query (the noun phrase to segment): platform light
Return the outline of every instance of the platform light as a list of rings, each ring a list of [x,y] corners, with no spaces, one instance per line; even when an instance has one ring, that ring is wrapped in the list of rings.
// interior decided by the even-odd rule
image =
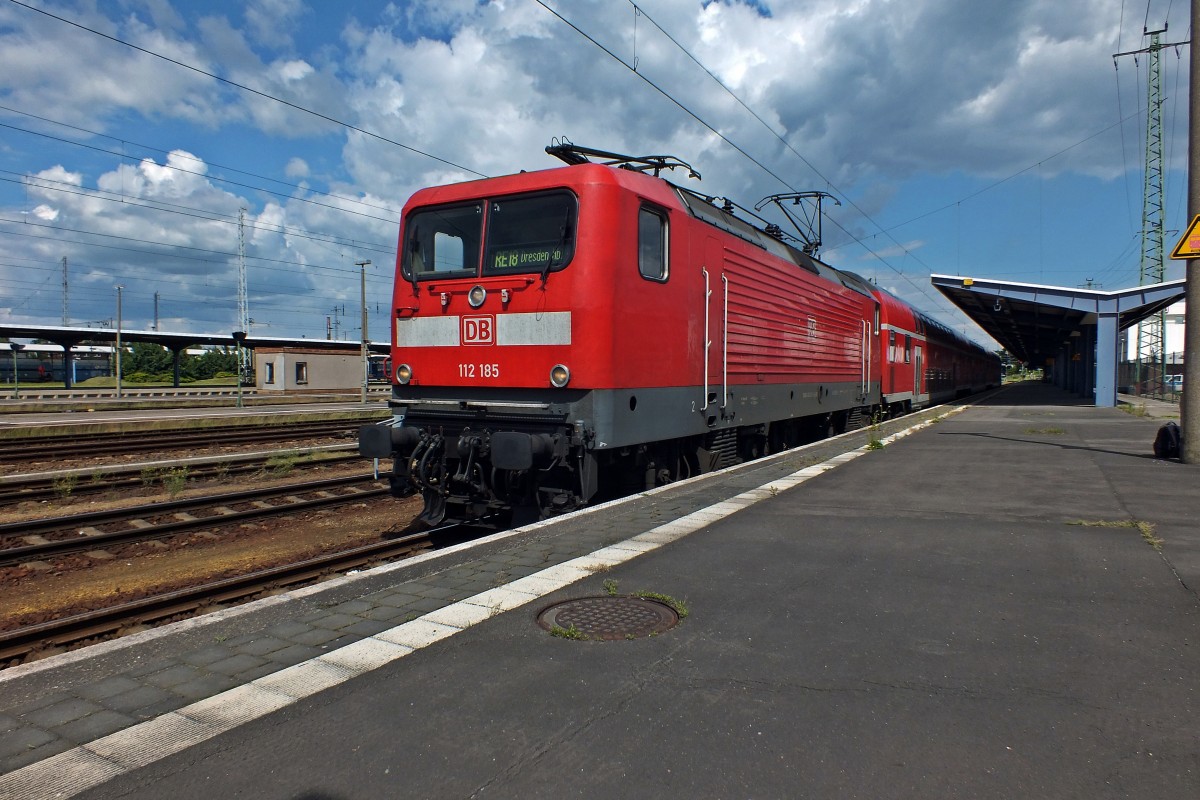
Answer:
[[[396,382],[402,385],[407,385],[411,381],[412,375],[412,368],[407,364],[400,364],[394,371]]]
[[[550,383],[557,388],[562,388],[566,386],[570,379],[570,371],[565,365],[559,364],[553,367],[550,372]]]
[[[487,293],[486,289],[480,285],[474,285],[468,293],[468,302],[472,308],[480,308],[486,299]]]

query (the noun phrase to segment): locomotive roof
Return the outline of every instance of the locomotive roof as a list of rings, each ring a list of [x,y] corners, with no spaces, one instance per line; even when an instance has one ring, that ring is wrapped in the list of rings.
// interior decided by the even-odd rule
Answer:
[[[730,210],[716,205],[711,198],[658,176],[650,175],[638,170],[585,161],[571,165],[424,188],[415,193],[406,204],[404,213],[417,206],[464,201],[469,199],[561,187],[568,188],[581,183],[610,184],[633,188],[649,198],[665,205],[681,206],[697,219],[758,247],[787,262],[829,281],[871,298],[873,286],[859,276],[832,267],[736,215]]]

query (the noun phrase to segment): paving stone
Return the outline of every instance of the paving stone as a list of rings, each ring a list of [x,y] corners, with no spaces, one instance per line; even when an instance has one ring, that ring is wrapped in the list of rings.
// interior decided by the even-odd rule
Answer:
[[[139,658],[134,660],[134,662],[122,668],[122,674],[128,677],[136,679],[148,674],[161,670],[172,665],[172,662],[156,659],[152,659],[143,661]]]
[[[193,679],[200,673],[199,668],[189,664],[179,664],[166,669],[143,677],[144,683],[166,689],[170,689],[177,685]]]
[[[272,652],[269,657],[273,663],[283,666],[291,666],[315,657],[326,651],[314,646],[295,644],[283,649]]]
[[[96,682],[81,685],[76,689],[79,695],[88,699],[99,701],[130,691],[142,685],[133,679],[122,675],[102,679]]]
[[[443,607],[449,603],[446,599],[432,598],[423,598],[416,601],[408,606],[407,610],[414,615],[413,619],[423,614]]]
[[[36,727],[25,726],[6,734],[0,741],[0,759],[6,759],[23,753],[29,750],[40,747],[58,738],[56,735]]]
[[[327,613],[326,615],[312,621],[313,626],[334,630],[338,630],[361,621],[359,617],[347,614]]]
[[[343,634],[324,644],[320,645],[319,649],[322,654],[335,650],[343,646],[362,640],[364,637],[355,635]]]
[[[125,693],[107,698],[104,702],[109,709],[131,715],[138,715],[150,706],[172,699],[171,693],[161,688],[147,685],[143,685],[138,688]]]
[[[45,707],[72,699],[74,695],[64,692],[49,692],[35,696],[30,701],[6,707],[6,711],[13,716],[20,717]]]
[[[76,744],[83,744],[131,726],[139,721],[137,718],[118,713],[110,710],[103,710],[66,724],[56,730],[62,737]]]
[[[393,627],[392,622],[371,620],[363,620],[342,630],[343,634],[350,634],[365,638]]]
[[[249,633],[236,636],[230,637],[221,641],[220,644],[233,651],[238,651],[243,646],[251,643],[260,637],[258,633]]]
[[[244,684],[249,683],[258,678],[271,674],[280,670],[280,665],[270,661],[266,661],[263,663],[249,668],[240,672],[233,676],[239,684]]]
[[[180,660],[186,663],[202,667],[225,659],[233,655],[233,651],[223,644],[215,644],[192,651],[182,656]]]
[[[303,633],[309,630],[311,626],[298,621],[288,621],[271,626],[266,629],[265,633],[270,636],[285,640],[291,640],[295,636]]]
[[[0,714],[0,734],[6,734],[21,727],[23,723],[15,717],[5,714]]]
[[[385,606],[389,606],[397,608],[402,608],[421,598],[416,595],[408,592],[389,591],[375,593],[364,598],[370,600],[374,607]]]
[[[289,646],[293,643],[288,641],[269,636],[263,636],[255,640],[239,647],[237,652],[260,656],[264,656]]]
[[[324,628],[311,628],[307,631],[292,637],[295,642],[302,645],[315,646],[323,645],[339,637],[341,634],[336,631]]]
[[[72,698],[37,710],[25,715],[26,721],[32,725],[50,730],[87,715],[102,710],[101,706],[92,701],[82,698]]]
[[[2,772],[9,772],[40,761],[71,749],[74,745],[69,741],[60,737],[55,737],[52,741],[42,746],[26,750],[9,758],[3,759],[3,767]]]
[[[237,686],[241,683],[238,679],[229,675],[207,673],[198,676],[191,681],[173,687],[172,691],[181,697],[183,701],[179,707],[201,699],[205,699]]]
[[[454,590],[441,585],[426,585],[410,584],[405,587],[408,591],[416,593],[422,598],[444,599],[454,594]]]
[[[360,599],[341,603],[329,609],[331,611],[339,614],[356,615],[371,608],[372,604],[366,601]]]
[[[239,654],[208,666],[212,672],[233,676],[238,675],[246,671],[260,666],[267,662],[259,657],[247,654]]]
[[[363,617],[370,620],[389,622],[404,616],[406,612],[405,609],[384,605],[370,609],[362,614]]]

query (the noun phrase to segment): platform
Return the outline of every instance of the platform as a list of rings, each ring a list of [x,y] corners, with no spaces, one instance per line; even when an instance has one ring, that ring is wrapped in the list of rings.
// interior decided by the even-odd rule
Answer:
[[[960,409],[927,412],[544,524],[0,673],[0,797],[188,798],[569,797],[1200,797],[1200,655],[1200,500],[1198,467],[1157,460],[1149,452],[1160,419],[1083,405],[1055,387],[1022,383]],[[538,611],[557,600],[642,591],[671,596],[690,611],[680,625],[652,637],[584,642],[552,635],[534,622]],[[894,440],[888,434],[924,420],[923,425]]]

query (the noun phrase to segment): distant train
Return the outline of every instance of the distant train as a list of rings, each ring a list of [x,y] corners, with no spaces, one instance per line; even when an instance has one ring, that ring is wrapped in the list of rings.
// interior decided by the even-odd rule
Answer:
[[[16,353],[17,374],[20,384],[32,384],[48,382],[64,382],[64,368],[63,347],[51,344],[27,344]],[[109,346],[77,345],[72,350],[72,382],[80,382],[93,377],[112,375],[113,348]],[[13,373],[13,357],[9,345],[0,343],[0,382],[11,384]]]
[[[390,484],[394,496],[422,493],[425,524],[511,512],[517,522],[569,511],[618,492],[649,488],[780,450],[869,422],[1000,384],[1000,359],[858,275],[835,269],[785,241],[777,226],[758,227],[735,215],[732,202],[718,202],[660,177],[660,171],[689,166],[671,157],[630,157],[563,144],[546,148],[569,166],[420,190],[406,204],[401,225],[392,312],[392,419],[359,433],[362,456],[394,458]]]

